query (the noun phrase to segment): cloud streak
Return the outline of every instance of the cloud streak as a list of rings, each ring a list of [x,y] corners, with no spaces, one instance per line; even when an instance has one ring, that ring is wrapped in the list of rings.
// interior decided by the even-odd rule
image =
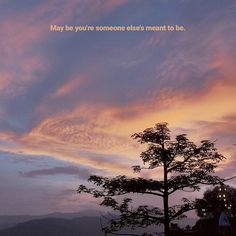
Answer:
[[[139,163],[138,155],[144,148],[131,139],[131,135],[164,120],[169,123],[175,134],[184,131],[197,142],[204,138],[216,139],[221,150],[230,157],[218,172],[226,175],[231,172],[235,155],[233,143],[235,143],[235,108],[236,92],[235,70],[236,56],[234,52],[236,33],[232,30],[235,26],[234,1],[223,3],[219,0],[201,1],[137,1],[133,4],[124,0],[97,0],[47,1],[37,2],[27,1],[28,3],[4,1],[0,3],[0,18],[1,38],[0,45],[2,56],[0,60],[0,149],[10,161],[7,165],[12,165],[12,178],[18,179],[20,170],[19,186],[18,191],[24,199],[20,186],[29,183],[24,189],[34,189],[34,184],[45,187],[45,192],[53,198],[56,192],[61,192],[68,183],[64,183],[58,188],[58,181],[65,178],[85,180],[91,172],[102,173],[107,176],[123,174],[134,175],[129,167]],[[49,31],[50,24],[97,25],[132,25],[180,24],[186,27],[186,32],[128,32],[54,33]],[[66,202],[59,199],[53,209],[66,208]],[[14,189],[14,182],[5,171],[4,176]],[[42,156],[52,156],[56,162],[44,160]],[[46,177],[54,187],[53,193],[48,190],[52,187],[47,185]],[[41,160],[41,165],[28,160],[29,155],[32,160]]]
[[[51,168],[34,170],[26,172],[19,172],[20,176],[25,177],[33,178],[42,176],[53,175],[71,175],[76,176],[83,179],[87,179],[91,174],[87,169],[81,169],[77,167],[73,166],[68,166],[64,167],[55,167]]]

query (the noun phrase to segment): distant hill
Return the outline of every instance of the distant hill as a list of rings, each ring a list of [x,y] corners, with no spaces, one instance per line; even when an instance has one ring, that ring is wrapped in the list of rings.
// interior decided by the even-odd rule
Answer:
[[[44,215],[0,215],[0,230],[3,229],[12,227],[20,223],[23,223],[31,220],[49,218],[54,218],[71,219],[86,216],[98,216],[102,215],[98,212],[96,211],[83,211],[85,212],[65,213],[55,212],[50,214]]]
[[[0,236],[102,236],[105,234],[101,232],[101,227],[100,223],[101,215],[99,212],[81,212],[79,213],[52,213],[47,215],[35,216],[28,215],[10,216],[0,216]],[[186,218],[178,223],[181,227],[185,227],[188,223],[191,227],[196,221],[196,219]],[[153,230],[161,232],[163,231],[163,227],[152,227],[152,226],[148,229],[136,229],[139,233],[148,231],[153,232]],[[132,232],[128,229],[125,229],[126,232]],[[90,216],[83,216],[88,215]]]
[[[68,219],[50,218],[34,220],[29,221],[24,223],[20,223],[15,226],[11,228],[0,230],[0,236],[101,236],[105,234],[101,232],[100,219],[99,217],[79,217],[81,218]]]

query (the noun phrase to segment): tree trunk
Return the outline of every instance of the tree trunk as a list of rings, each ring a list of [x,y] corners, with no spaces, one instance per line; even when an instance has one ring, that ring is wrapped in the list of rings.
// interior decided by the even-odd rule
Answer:
[[[169,214],[168,207],[169,209],[168,202],[168,180],[167,163],[167,157],[164,151],[163,155],[164,173],[164,194],[163,198],[164,212],[164,228],[165,236],[169,236],[170,235],[169,228]],[[162,145],[163,149],[164,150],[164,144]]]
[[[164,228],[165,236],[169,236],[170,235],[169,230],[169,220],[168,205],[168,195],[164,194],[163,202],[164,204]]]

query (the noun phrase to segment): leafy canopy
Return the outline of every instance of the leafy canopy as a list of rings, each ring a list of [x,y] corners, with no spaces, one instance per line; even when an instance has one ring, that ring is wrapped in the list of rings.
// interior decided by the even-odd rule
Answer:
[[[207,189],[204,193],[202,199],[198,199],[197,202],[196,207],[196,211],[199,217],[202,217],[213,216],[216,218],[218,218],[221,211],[223,209],[227,212],[232,216],[235,217],[236,215],[236,188],[234,188],[228,185],[226,185],[222,183],[222,184],[211,189]]]
[[[158,123],[152,128],[148,128],[141,132],[133,134],[132,137],[142,144],[147,144],[147,150],[143,151],[140,155],[144,165],[142,166],[133,166],[134,172],[139,172],[143,169],[156,170],[158,176],[162,173],[163,178],[158,177],[154,178],[128,177],[123,175],[109,178],[93,175],[88,179],[96,186],[93,188],[88,188],[81,184],[78,189],[78,194],[83,192],[91,194],[96,198],[102,198],[101,205],[110,207],[120,214],[111,218],[108,225],[104,226],[103,230],[108,233],[114,233],[118,234],[123,229],[127,227],[133,229],[137,227],[145,228],[151,225],[156,225],[163,223],[165,226],[166,235],[168,235],[169,225],[170,220],[181,218],[185,212],[195,208],[195,202],[192,202],[185,198],[183,199],[183,203],[179,205],[169,206],[169,196],[177,191],[194,191],[199,190],[201,184],[213,185],[222,182],[220,178],[212,175],[219,162],[223,160],[224,156],[218,153],[213,142],[206,140],[202,140],[199,146],[189,140],[185,134],[177,135],[175,139],[171,141],[170,131],[166,123]],[[137,207],[131,206],[132,200],[129,196],[133,194],[148,195],[163,199],[163,209],[155,206],[149,206],[148,203]],[[124,197],[122,202],[116,199],[121,195]],[[132,236],[137,234],[128,234]],[[153,235],[151,234],[142,234],[145,235]]]

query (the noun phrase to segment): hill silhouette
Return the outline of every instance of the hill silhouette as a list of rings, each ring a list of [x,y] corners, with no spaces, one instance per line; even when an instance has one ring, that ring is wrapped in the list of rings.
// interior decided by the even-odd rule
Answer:
[[[36,216],[30,215],[0,216],[0,236],[75,236],[100,236],[105,234],[101,232],[101,224],[100,226],[101,214],[98,212],[85,212],[75,213],[63,213],[57,212],[46,215],[40,215]],[[192,225],[195,223],[196,219],[187,218],[179,222],[181,227],[185,227],[187,224]],[[147,229],[136,229],[136,232],[141,233],[149,231],[151,232],[156,231],[163,231],[163,229],[152,226]],[[127,232],[131,232],[129,228],[124,230]]]
[[[79,217],[81,218],[67,219],[53,218],[49,218],[33,220],[27,221],[29,222],[20,223],[15,226],[14,227],[0,230],[0,236],[57,236],[101,236],[105,234],[101,232],[100,220],[99,217]]]
[[[43,215],[0,215],[0,230],[12,227],[20,223],[28,222],[28,221],[32,220],[50,218],[71,219],[75,218],[84,217],[91,217],[96,216],[98,217],[102,214],[96,211],[83,211],[81,212],[71,212],[67,213],[55,212],[49,214]]]

